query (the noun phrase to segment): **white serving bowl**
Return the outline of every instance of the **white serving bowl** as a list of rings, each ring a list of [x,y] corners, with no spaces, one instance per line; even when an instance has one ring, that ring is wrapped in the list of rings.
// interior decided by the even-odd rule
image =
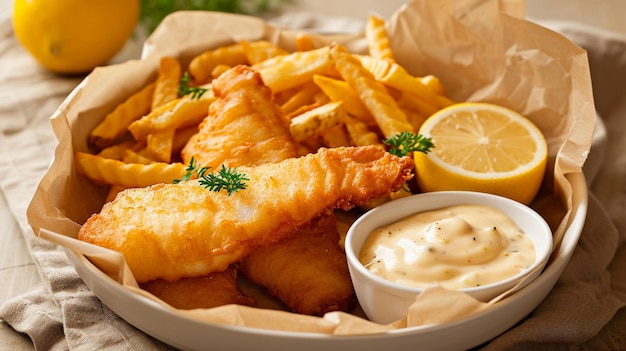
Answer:
[[[438,209],[450,206],[472,204],[489,206],[499,210],[512,219],[534,243],[536,254],[535,262],[527,269],[507,279],[477,287],[464,288],[458,289],[481,301],[488,301],[519,284],[519,289],[540,275],[551,253],[553,243],[551,230],[545,220],[535,211],[529,207],[518,202],[499,196],[484,193],[463,191],[442,191],[418,194],[389,202],[367,212],[357,219],[349,229],[346,238],[345,247],[350,273],[359,303],[369,319],[375,322],[385,324],[393,322],[406,316],[408,308],[415,300],[416,296],[422,292],[422,288],[401,285],[385,279],[368,270],[359,260],[359,254],[364,243],[372,231],[416,213]]]

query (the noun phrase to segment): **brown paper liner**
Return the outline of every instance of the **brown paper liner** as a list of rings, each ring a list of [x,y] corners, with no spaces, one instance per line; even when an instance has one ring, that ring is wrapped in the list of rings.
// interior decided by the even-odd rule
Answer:
[[[549,167],[540,193],[531,206],[544,216],[553,230],[556,250],[571,220],[573,193],[567,174],[580,173],[590,148],[595,119],[595,112],[586,52],[559,34],[520,18],[523,13],[524,1],[468,0],[446,0],[436,1],[416,0],[403,7],[388,21],[387,26],[397,61],[414,75],[435,75],[441,79],[450,97],[457,101],[487,101],[514,109],[530,118],[546,136],[549,148]],[[75,240],[79,227],[91,214],[99,211],[106,195],[106,189],[95,185],[76,172],[73,161],[73,150],[87,151],[87,135],[109,110],[150,81],[155,79],[160,56],[176,56],[185,67],[192,57],[208,49],[242,40],[267,39],[289,50],[295,50],[295,32],[273,27],[259,18],[208,12],[180,12],[169,16],[145,43],[142,59],[96,69],[71,93],[51,119],[53,128],[59,141],[54,160],[39,186],[28,210],[29,222],[38,235],[89,257],[102,271],[134,292],[155,300],[166,308],[172,308],[139,288],[120,254]],[[176,311],[209,322],[278,330],[350,335],[384,332],[388,330],[432,323],[443,323],[489,309],[506,295],[485,304],[457,292],[433,287],[418,297],[406,317],[389,325],[379,325],[349,313],[333,312],[321,318],[274,310],[239,306],[226,306],[205,310]],[[353,52],[365,54],[366,44],[362,35],[313,35],[318,44],[340,42]]]

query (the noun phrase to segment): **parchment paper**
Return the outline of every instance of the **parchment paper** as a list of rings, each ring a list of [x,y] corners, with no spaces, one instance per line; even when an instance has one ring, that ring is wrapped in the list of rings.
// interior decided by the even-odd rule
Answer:
[[[565,176],[569,173],[579,173],[590,149],[595,117],[595,112],[586,52],[562,36],[520,18],[520,2],[487,0],[448,0],[436,1],[416,0],[401,8],[387,23],[397,61],[415,75],[433,74],[441,79],[450,97],[457,101],[489,101],[515,109],[530,118],[545,134],[549,147],[549,168],[540,193],[531,206],[538,210],[553,228],[556,248],[571,219],[572,187]],[[139,288],[119,255],[75,239],[79,226],[102,206],[106,191],[77,174],[73,162],[73,150],[87,151],[87,134],[105,115],[128,96],[155,78],[160,56],[176,56],[185,64],[204,50],[243,40],[267,39],[289,50],[295,50],[294,40],[296,33],[274,27],[257,18],[206,12],[181,12],[169,16],[146,42],[143,59],[95,69],[69,96],[52,118],[53,127],[59,142],[54,161],[39,186],[28,211],[29,221],[37,235],[87,255],[106,273],[133,291],[154,298]],[[375,333],[395,328],[453,320],[492,307],[488,304],[466,298],[458,299],[460,293],[435,288],[417,298],[407,317],[389,325],[381,326],[347,313],[333,312],[323,318],[304,316],[286,312],[236,306],[225,306],[208,310],[179,311],[197,318],[220,323],[276,329],[342,334]],[[315,35],[316,42],[322,46],[338,40],[354,52],[365,53],[365,42],[362,35]],[[463,301],[446,314],[425,312],[420,306],[428,306],[435,300],[440,304],[446,301]]]

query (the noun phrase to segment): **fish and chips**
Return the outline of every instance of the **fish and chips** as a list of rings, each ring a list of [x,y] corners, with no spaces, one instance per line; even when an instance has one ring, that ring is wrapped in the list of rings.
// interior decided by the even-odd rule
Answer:
[[[192,59],[186,68],[175,57],[162,57],[156,79],[120,103],[87,137],[92,152],[75,151],[76,170],[95,183],[111,187],[101,212],[92,215],[80,229],[78,239],[122,253],[140,287],[179,309],[208,308],[226,304],[256,305],[254,300],[238,287],[239,274],[277,298],[291,311],[312,315],[349,310],[356,302],[347,267],[336,212],[359,207],[366,209],[410,192],[407,183],[414,176],[412,157],[391,155],[384,140],[403,132],[415,132],[427,116],[452,102],[445,96],[445,89],[435,76],[416,77],[396,63],[381,19],[370,16],[366,30],[370,55],[353,54],[340,44],[319,45],[306,35],[297,36],[296,51],[291,53],[267,41],[244,41],[205,51]],[[228,177],[235,177],[242,182],[229,189]]]

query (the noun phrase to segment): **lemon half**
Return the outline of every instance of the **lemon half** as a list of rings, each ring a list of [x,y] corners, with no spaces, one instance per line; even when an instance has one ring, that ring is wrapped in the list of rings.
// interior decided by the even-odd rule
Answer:
[[[490,193],[502,196],[527,204],[533,200],[541,186],[547,163],[547,144],[542,132],[527,118],[512,110],[490,103],[459,103],[443,109],[429,117],[420,128],[419,133],[432,139],[435,146],[428,154],[415,153],[416,171],[416,179],[422,191],[466,190]]]

